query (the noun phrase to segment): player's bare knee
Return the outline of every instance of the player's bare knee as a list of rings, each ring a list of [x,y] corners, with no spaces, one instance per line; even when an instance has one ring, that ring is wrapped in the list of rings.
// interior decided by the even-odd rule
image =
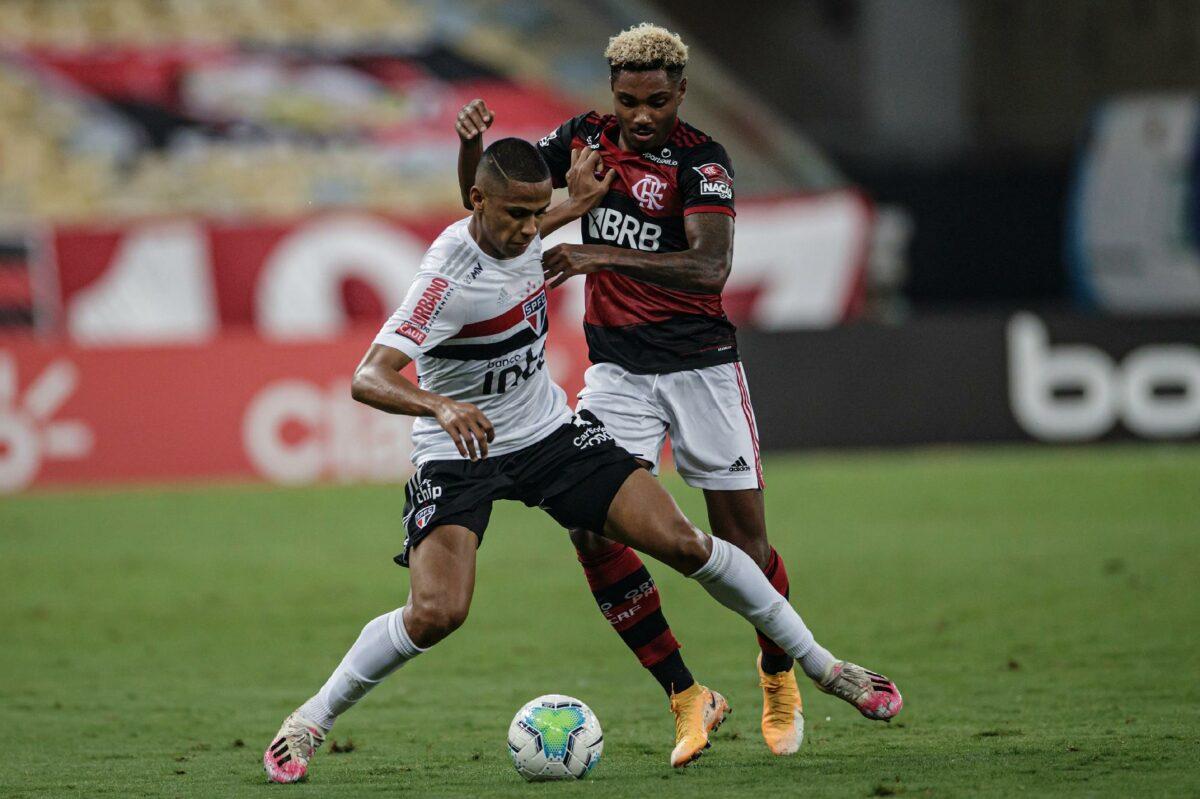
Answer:
[[[569,531],[571,541],[578,553],[585,558],[594,558],[604,553],[612,544],[609,540],[588,530],[577,528]]]
[[[709,537],[681,515],[670,523],[668,551],[660,558],[669,565],[685,575],[692,575],[706,564],[711,552]]]
[[[449,598],[441,598],[435,602],[415,602],[409,606],[405,619],[407,629],[414,643],[419,647],[426,648],[441,641],[463,625],[467,617],[469,609],[469,603]]]

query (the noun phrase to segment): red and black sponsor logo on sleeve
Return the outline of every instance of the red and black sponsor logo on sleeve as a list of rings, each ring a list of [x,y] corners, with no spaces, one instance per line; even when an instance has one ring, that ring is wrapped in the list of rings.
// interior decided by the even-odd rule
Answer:
[[[693,168],[701,177],[699,192],[703,195],[712,195],[727,200],[732,199],[733,193],[733,180],[725,166],[715,162],[710,162]]]
[[[441,312],[453,290],[449,281],[441,277],[434,277],[424,290],[414,306],[409,317],[395,331],[419,345],[424,343],[433,322]]]
[[[427,337],[427,333],[406,320],[400,326],[395,332],[411,340],[415,343],[419,345],[423,344]]]

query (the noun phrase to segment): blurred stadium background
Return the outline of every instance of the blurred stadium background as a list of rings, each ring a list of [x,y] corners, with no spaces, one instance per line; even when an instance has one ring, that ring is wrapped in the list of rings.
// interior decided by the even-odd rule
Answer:
[[[835,1],[756,4],[752,14],[723,3],[530,3],[355,0],[332,15],[320,0],[6,0],[0,4],[0,421],[0,491],[54,484],[245,477],[280,482],[399,479],[406,468],[406,426],[353,407],[343,385],[369,330],[397,303],[427,241],[457,215],[452,118],[463,102],[481,95],[497,110],[497,134],[539,137],[580,108],[610,106],[600,51],[609,32],[651,16],[680,28],[694,45],[686,118],[724,142],[735,156],[739,193],[738,241],[726,305],[743,331],[766,448],[1019,440],[1194,439],[1200,434],[1200,363],[1194,319],[1200,311],[1200,174],[1196,88],[1200,7],[1193,2]],[[580,285],[555,298],[555,374],[573,388],[585,363],[578,328]]]
[[[1003,529],[1005,481],[1037,494],[1021,473],[1060,485],[1082,515],[1062,541],[1097,558],[1096,576],[1123,574],[1147,542],[1121,533],[1156,519],[1158,564],[1196,564],[1200,514],[1200,98],[1200,4],[1189,0],[811,0],[741,4],[702,0],[558,2],[543,0],[0,0],[0,495],[0,522],[0,545],[17,614],[6,637],[38,651],[45,585],[69,586],[78,574],[60,571],[68,553],[114,536],[116,552],[97,561],[132,592],[122,611],[152,600],[123,569],[140,547],[166,546],[140,523],[169,516],[180,542],[202,533],[234,547],[240,536],[274,536],[270,494],[225,490],[179,494],[120,493],[133,485],[378,483],[365,536],[386,551],[409,467],[408,424],[353,404],[348,378],[382,318],[400,301],[426,244],[461,213],[455,185],[453,116],[465,101],[482,96],[497,113],[492,134],[539,138],[570,115],[611,106],[602,51],[609,34],[647,18],[679,31],[693,48],[684,118],[724,143],[737,168],[738,212],[735,264],[725,302],[739,330],[765,450],[862,449],[828,497],[810,496],[817,522],[831,519],[860,471],[918,552],[936,553],[954,533],[922,526],[926,506],[944,485],[965,528]],[[576,280],[552,297],[551,369],[569,391],[579,386],[586,359],[579,322],[583,285]],[[811,479],[828,488],[824,463],[777,455],[767,463],[772,518],[787,519]],[[851,581],[850,568],[800,525],[772,536]],[[358,504],[367,488],[282,491],[280,505]],[[961,558],[967,567],[1038,550],[1014,539]],[[884,455],[882,447],[1025,443],[1011,452],[968,448]],[[335,519],[317,512],[287,534],[336,537]],[[1162,593],[1179,599],[1173,619],[1197,627],[1194,595]],[[53,695],[9,672],[10,698]],[[1013,502],[1012,514],[1045,512],[1056,498]],[[268,734],[282,705],[250,720]],[[1200,673],[1194,652],[1184,660],[1192,687]],[[1048,445],[1098,444],[1079,451],[1047,452]],[[39,661],[9,652],[9,669]],[[323,667],[293,673],[305,686]],[[254,520],[231,521],[240,501]],[[391,570],[366,584],[395,585]],[[1156,793],[1187,786],[1163,780]],[[1093,533],[1109,548],[1090,552]]]

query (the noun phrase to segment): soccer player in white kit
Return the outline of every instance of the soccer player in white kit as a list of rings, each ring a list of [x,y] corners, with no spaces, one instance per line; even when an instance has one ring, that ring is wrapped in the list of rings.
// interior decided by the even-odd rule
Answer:
[[[562,244],[547,251],[544,261],[551,288],[576,275],[586,275],[584,321],[591,362],[576,409],[592,411],[624,447],[655,473],[668,432],[678,471],[687,484],[703,491],[712,531],[747,552],[781,594],[789,595],[789,579],[782,559],[768,541],[757,429],[734,329],[724,312],[720,296],[731,269],[735,210],[734,174],[730,157],[719,143],[677,116],[686,91],[687,48],[677,35],[645,23],[613,37],[605,54],[610,66],[613,113],[589,112],[568,120],[537,143],[558,187],[569,186],[571,198],[550,211],[543,226],[546,232],[579,218],[583,245]],[[635,551],[582,527],[570,534],[596,602],[616,632],[666,691],[674,710],[678,695],[698,690],[665,618],[655,583]],[[803,740],[803,710],[792,657],[759,629],[758,677],[763,694],[761,730],[768,748],[777,755],[795,754]],[[799,664],[820,689],[851,701],[867,718],[886,719],[900,711],[901,699],[892,682],[852,663],[811,658]],[[459,175],[464,194],[493,115],[478,99],[463,108],[456,125],[461,141]],[[578,170],[580,152],[603,178]]]
[[[536,148],[520,139],[501,139],[484,152],[471,193],[472,216],[450,226],[432,245],[402,307],[388,320],[354,374],[353,397],[386,412],[417,416],[413,431],[415,474],[407,486],[404,552],[396,559],[411,570],[407,603],[370,621],[322,687],[287,718],[263,754],[264,769],[272,782],[295,782],[306,777],[312,756],[338,718],[383,679],[457,629],[466,618],[474,586],[476,550],[483,538],[494,500],[511,499],[542,508],[567,529],[584,525],[656,558],[699,582],[712,597],[766,632],[796,658],[833,656],[821,649],[801,619],[744,551],[702,532],[684,517],[669,495],[590,413],[571,414],[563,390],[551,381],[544,363],[547,330],[539,228],[551,200],[550,172]],[[683,766],[698,756],[708,741],[685,734],[672,752],[671,765]],[[418,386],[401,376],[402,369],[417,361]],[[699,718],[705,710],[697,702],[688,712]]]

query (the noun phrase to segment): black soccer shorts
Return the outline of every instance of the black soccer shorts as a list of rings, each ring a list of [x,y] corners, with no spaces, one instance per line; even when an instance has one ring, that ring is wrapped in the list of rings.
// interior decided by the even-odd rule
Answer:
[[[629,475],[640,468],[636,460],[616,443],[602,423],[588,411],[583,411],[541,441],[517,451],[476,461],[460,460],[439,460],[423,462],[407,485],[403,521],[406,534],[403,552],[393,559],[400,565],[407,566],[410,552],[436,527],[449,524],[460,525],[474,532],[482,543],[495,499],[518,500],[531,507],[539,506],[566,529],[581,528],[603,533],[610,504]]]

